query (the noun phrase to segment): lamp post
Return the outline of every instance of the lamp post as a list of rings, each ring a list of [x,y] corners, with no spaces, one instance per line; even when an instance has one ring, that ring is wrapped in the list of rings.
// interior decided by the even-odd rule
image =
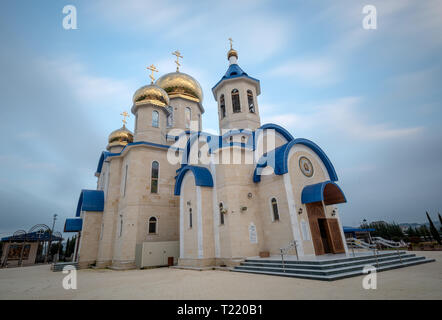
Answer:
[[[46,263],[48,258],[49,252],[51,248],[52,239],[52,235],[54,231],[55,223],[56,220],[58,215],[56,214],[54,214],[53,217],[53,222],[52,229],[50,231],[50,236],[48,245],[47,250],[45,257],[45,263]]]

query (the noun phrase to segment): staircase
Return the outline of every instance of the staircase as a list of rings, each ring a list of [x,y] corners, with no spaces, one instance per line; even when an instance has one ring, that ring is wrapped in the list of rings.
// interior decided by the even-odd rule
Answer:
[[[51,269],[52,271],[57,272],[63,271],[64,267],[68,266],[72,266],[76,269],[78,270],[78,262],[59,262],[52,264]]]
[[[364,267],[368,265],[375,267],[377,272],[416,265],[426,263],[433,262],[436,260],[417,256],[416,255],[405,251],[395,252],[390,251],[388,252],[379,252],[377,256],[369,255],[341,258],[339,259],[304,261],[285,260],[283,264],[281,260],[263,259],[247,259],[238,266],[234,267],[231,271],[281,276],[319,280],[330,281],[362,275]]]

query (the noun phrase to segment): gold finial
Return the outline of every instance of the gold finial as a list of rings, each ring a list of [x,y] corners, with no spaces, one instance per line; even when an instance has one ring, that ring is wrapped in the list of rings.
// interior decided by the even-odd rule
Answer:
[[[127,123],[126,118],[126,117],[130,117],[130,115],[125,111],[123,112],[119,115],[123,116],[123,121],[122,119],[123,125],[124,128]]]
[[[154,72],[158,72],[158,70],[153,64],[149,67],[146,68],[152,72],[150,76],[149,76],[152,82],[151,83],[153,84],[155,79],[154,76]]]
[[[234,49],[233,48],[233,39],[231,38],[227,39],[230,41],[230,49],[227,54],[227,58],[230,62],[230,57],[232,56],[236,56],[234,57],[238,58],[238,54],[236,50]]]
[[[228,39],[230,43],[230,48],[232,51],[233,47],[233,39],[231,38]]]
[[[177,66],[177,72],[179,72],[179,67],[181,66],[179,62],[179,58],[183,58],[184,57],[180,55],[182,54],[177,50],[171,54],[174,55],[178,58],[177,59],[175,62]]]

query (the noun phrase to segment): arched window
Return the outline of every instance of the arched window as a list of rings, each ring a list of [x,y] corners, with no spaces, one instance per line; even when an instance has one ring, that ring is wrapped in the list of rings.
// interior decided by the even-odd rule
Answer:
[[[240,101],[239,95],[239,91],[237,89],[233,89],[231,93],[232,97],[232,101],[233,113],[237,113],[241,112]]]
[[[151,193],[158,193],[158,184],[159,168],[159,164],[157,161],[153,161],[152,163],[151,174]]]
[[[152,126],[155,127],[159,127],[159,115],[158,111],[154,110],[152,113]]]
[[[201,118],[201,114],[198,114],[198,130],[201,131],[202,131],[202,125]]]
[[[189,208],[189,228],[192,228],[193,221],[192,220],[192,208]]]
[[[220,203],[219,206],[220,220],[220,224],[223,225],[224,225],[224,212],[223,203]]]
[[[248,106],[250,114],[251,113],[255,113],[255,108],[254,103],[253,94],[251,90],[247,90]]]
[[[168,112],[167,121],[167,126],[168,128],[173,127],[173,108],[172,106],[168,106],[167,109],[169,113]]]
[[[190,128],[191,120],[191,109],[188,107],[186,107],[185,112],[185,128],[189,129]]]
[[[278,221],[279,219],[279,215],[277,202],[276,198],[272,198],[271,200],[272,216],[273,221]]]
[[[220,98],[220,105],[221,119],[225,118],[226,114],[226,110],[225,103],[224,95],[222,94]]]
[[[155,217],[151,217],[149,218],[148,227],[148,233],[151,234],[156,234],[157,232],[157,218]]]

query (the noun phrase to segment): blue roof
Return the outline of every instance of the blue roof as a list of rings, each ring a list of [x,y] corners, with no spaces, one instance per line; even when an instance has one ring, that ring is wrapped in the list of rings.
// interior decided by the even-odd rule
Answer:
[[[1,238],[1,241],[11,241],[9,240],[16,241],[47,241],[51,240],[50,232],[45,232],[40,234],[36,231],[37,232],[28,233],[20,235]],[[55,235],[52,236],[52,241],[61,241],[64,239],[61,237],[59,237]]]
[[[252,77],[248,76],[248,74],[241,69],[238,64],[230,64],[230,65],[227,71],[223,77],[216,84],[212,89],[212,91],[223,81],[229,79],[237,78],[241,77],[245,77],[249,79],[258,83],[259,86],[259,80]],[[216,96],[215,99],[217,99]]]
[[[287,130],[280,126],[272,123],[262,125],[256,132],[249,129],[232,129],[226,132],[221,136],[201,131],[194,131],[196,132],[187,131],[176,138],[180,137],[184,134],[189,136],[182,157],[182,164],[188,164],[192,144],[201,140],[200,138],[204,137],[209,149],[209,153],[212,153],[217,150],[225,147],[238,146],[246,149],[255,150],[256,146],[256,141],[258,140],[259,134],[266,130],[274,130],[282,136],[289,142],[295,139]],[[229,137],[237,134],[241,134],[249,137],[246,143],[232,142],[223,142]]]
[[[313,142],[307,139],[302,138],[298,138],[292,140],[285,144],[265,154],[259,161],[255,170],[253,180],[255,182],[260,182],[261,178],[260,171],[267,166],[273,167],[275,175],[282,175],[288,172],[288,158],[291,148],[296,145],[300,144],[308,147],[314,151],[319,157],[324,164],[327,170],[330,180],[335,181],[339,181],[335,170],[330,160],[322,149],[317,145]]]
[[[82,219],[80,218],[68,218],[65,223],[64,230],[64,232],[77,232],[82,230]]]
[[[344,194],[337,184],[331,181],[326,181],[319,183],[305,186],[302,191],[301,201],[304,204],[323,201],[328,203],[325,204],[333,204],[347,202]],[[325,189],[328,186],[332,188],[331,192],[324,197]],[[330,195],[330,199],[326,198]]]
[[[213,180],[211,172],[207,168],[198,166],[187,165],[182,167],[176,179],[174,195],[180,195],[182,181],[187,171],[191,170],[195,178],[195,184],[198,186],[213,187]]]
[[[137,142],[129,143],[118,153],[111,153],[107,151],[103,151],[100,157],[96,172],[97,174],[101,173],[103,164],[104,162],[108,157],[117,156],[121,155],[127,147],[135,145],[143,145],[150,146],[167,149],[172,148],[170,149],[182,150],[179,148],[174,147],[176,146],[170,145],[166,145],[149,142],[143,141],[139,141]]]
[[[100,157],[96,172],[97,173],[101,173],[103,164],[107,157],[114,155],[117,155],[117,153],[111,153],[107,151],[103,151]]]
[[[79,198],[76,213],[76,217],[80,217],[81,211],[95,211],[102,212],[104,209],[104,192],[101,190],[82,190]]]

